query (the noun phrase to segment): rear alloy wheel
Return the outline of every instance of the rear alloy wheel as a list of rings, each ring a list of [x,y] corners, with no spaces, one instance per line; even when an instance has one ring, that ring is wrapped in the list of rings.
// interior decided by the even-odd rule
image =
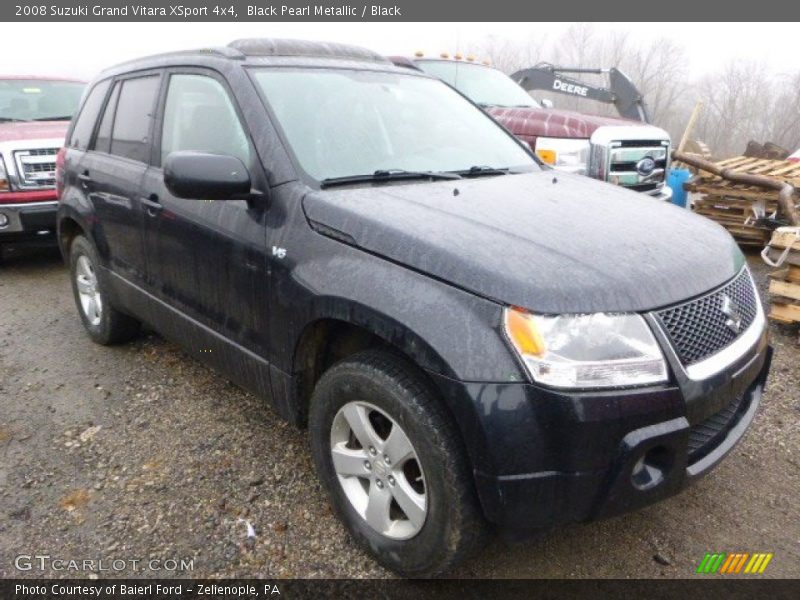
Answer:
[[[448,411],[422,373],[404,358],[384,350],[367,350],[344,359],[327,370],[316,384],[309,409],[309,424],[312,452],[319,476],[329,495],[334,510],[357,542],[383,565],[401,575],[413,577],[436,576],[454,567],[482,545],[486,530],[463,443]]]
[[[75,302],[86,331],[95,342],[105,345],[124,342],[137,335],[141,324],[133,318],[117,310],[108,299],[99,265],[97,253],[91,242],[83,236],[77,236],[69,246],[69,256],[71,272],[71,280]]]
[[[92,264],[86,255],[81,255],[77,260],[74,276],[77,289],[80,307],[86,320],[93,326],[99,325],[102,315],[102,310],[103,302],[98,287],[97,277],[94,268]]]

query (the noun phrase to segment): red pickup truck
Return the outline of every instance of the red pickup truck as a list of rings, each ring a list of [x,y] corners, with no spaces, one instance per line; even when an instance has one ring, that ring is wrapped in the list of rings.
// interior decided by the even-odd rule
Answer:
[[[0,260],[3,245],[38,240],[56,240],[54,235],[57,200],[55,185],[55,169],[58,150],[64,145],[64,139],[70,120],[77,109],[84,87],[83,82],[68,79],[10,76],[0,76]]]
[[[669,200],[673,193],[666,183],[670,151],[670,135],[661,128],[635,120],[599,116],[545,107],[538,103],[518,84],[500,70],[469,60],[428,58],[389,57],[396,65],[416,68],[443,80],[483,108],[512,133],[527,144],[543,161],[560,170],[582,174],[663,200]],[[587,88],[569,85],[563,89],[569,94],[586,95]]]

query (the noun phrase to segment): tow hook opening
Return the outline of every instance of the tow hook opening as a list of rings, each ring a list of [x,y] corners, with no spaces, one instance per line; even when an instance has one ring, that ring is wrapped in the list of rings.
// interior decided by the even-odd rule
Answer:
[[[635,464],[632,470],[631,479],[632,485],[638,490],[643,491],[652,489],[659,485],[664,481],[674,462],[674,454],[667,447],[659,445],[649,449],[643,454]]]

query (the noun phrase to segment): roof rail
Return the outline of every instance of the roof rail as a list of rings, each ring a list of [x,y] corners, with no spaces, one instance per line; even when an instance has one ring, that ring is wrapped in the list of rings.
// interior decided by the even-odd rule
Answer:
[[[235,40],[227,46],[247,56],[274,56],[297,57],[324,57],[350,59],[383,63],[389,62],[386,58],[370,50],[352,45],[329,42],[322,42],[286,39],[252,38]]]
[[[240,51],[230,46],[224,46],[220,47],[215,47],[200,49],[199,52],[213,54],[222,56],[227,58],[236,59],[244,59],[245,55]]]
[[[116,64],[103,70],[103,73],[128,65],[135,64],[140,62],[163,58],[198,55],[212,55],[225,58],[242,60],[246,57],[242,52],[230,47],[225,46],[223,47],[210,47],[187,50],[183,50],[154,54],[125,61]]]

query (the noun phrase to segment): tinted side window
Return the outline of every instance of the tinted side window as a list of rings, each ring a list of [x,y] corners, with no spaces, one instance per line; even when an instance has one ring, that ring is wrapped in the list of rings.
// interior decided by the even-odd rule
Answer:
[[[188,150],[230,155],[239,158],[248,166],[250,158],[250,148],[247,136],[242,126],[230,97],[221,83],[211,77],[191,74],[177,74],[170,77],[168,92],[164,112],[161,149],[161,157],[162,163],[171,152]]]
[[[159,76],[149,76],[123,81],[118,100],[114,121],[110,152],[115,155],[143,162],[149,162],[149,142],[150,128],[159,82]]]
[[[114,87],[102,117],[93,148],[97,151],[108,153],[110,149],[111,136],[111,132],[114,120],[114,114],[116,109],[121,83],[118,82]]]
[[[111,81],[106,80],[95,85],[88,95],[75,122],[69,142],[68,146],[81,150],[86,150],[88,146],[96,122]]]

